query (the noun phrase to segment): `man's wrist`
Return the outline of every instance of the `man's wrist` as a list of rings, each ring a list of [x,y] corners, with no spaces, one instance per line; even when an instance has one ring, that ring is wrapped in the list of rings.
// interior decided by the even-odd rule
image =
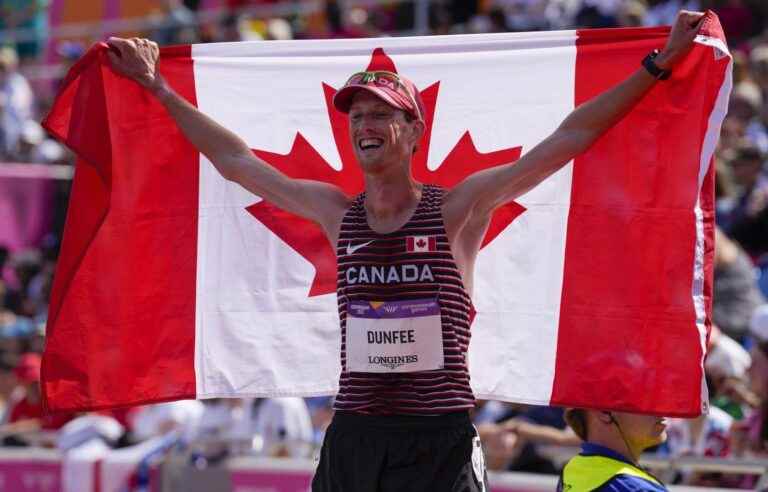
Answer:
[[[654,58],[654,62],[656,66],[663,70],[668,70],[672,68],[673,62],[673,57],[670,53],[665,50],[663,50]]]
[[[164,81],[160,80],[154,86],[150,87],[150,91],[161,103],[165,103],[172,95],[172,90]]]
[[[653,50],[641,61],[641,65],[646,69],[649,74],[658,80],[667,80],[671,75],[671,70],[665,67],[670,65],[668,59],[662,58],[662,62],[667,62],[666,65],[657,63],[661,53],[657,50]]]

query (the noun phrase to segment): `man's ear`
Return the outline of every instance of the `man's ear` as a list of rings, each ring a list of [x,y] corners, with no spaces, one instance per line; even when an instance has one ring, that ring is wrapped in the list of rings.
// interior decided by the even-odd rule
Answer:
[[[415,120],[411,122],[410,127],[411,136],[414,138],[412,148],[412,154],[415,154],[419,149],[419,144],[423,135],[425,131],[425,126],[423,122],[419,120]]]
[[[415,120],[412,125],[412,129],[414,133],[415,141],[417,143],[420,141],[424,134],[426,129],[424,122],[420,120]]]

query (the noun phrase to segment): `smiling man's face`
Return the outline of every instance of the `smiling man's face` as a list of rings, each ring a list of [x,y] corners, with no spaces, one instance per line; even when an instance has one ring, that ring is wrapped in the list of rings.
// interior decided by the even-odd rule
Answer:
[[[355,154],[363,171],[367,173],[378,173],[387,169],[391,166],[409,162],[415,146],[421,134],[420,122],[408,118],[405,112],[395,108],[369,92],[361,90],[353,98],[349,113],[350,134]]]

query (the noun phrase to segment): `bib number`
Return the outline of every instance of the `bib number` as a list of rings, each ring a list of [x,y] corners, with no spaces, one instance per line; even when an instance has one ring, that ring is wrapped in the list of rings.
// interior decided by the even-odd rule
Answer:
[[[383,302],[351,301],[348,307],[346,330],[347,370],[351,372],[390,373],[415,372],[442,369],[444,365],[444,359],[440,307],[436,299],[422,299],[418,300]]]

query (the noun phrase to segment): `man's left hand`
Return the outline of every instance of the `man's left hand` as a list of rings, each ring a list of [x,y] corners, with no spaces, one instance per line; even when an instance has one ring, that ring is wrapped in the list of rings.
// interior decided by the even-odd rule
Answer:
[[[702,24],[705,14],[701,12],[695,12],[683,10],[679,12],[666,44],[664,48],[654,61],[659,68],[665,69],[669,69],[691,49],[695,38]]]

